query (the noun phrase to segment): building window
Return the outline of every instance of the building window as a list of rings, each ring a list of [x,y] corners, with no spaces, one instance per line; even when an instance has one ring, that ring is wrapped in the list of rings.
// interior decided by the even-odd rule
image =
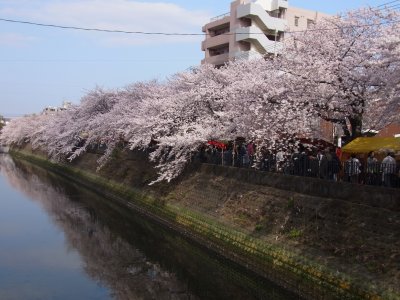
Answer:
[[[314,23],[314,21],[310,19],[307,19],[307,28],[309,29],[313,27]]]
[[[299,25],[299,17],[295,17],[294,24],[297,28]]]

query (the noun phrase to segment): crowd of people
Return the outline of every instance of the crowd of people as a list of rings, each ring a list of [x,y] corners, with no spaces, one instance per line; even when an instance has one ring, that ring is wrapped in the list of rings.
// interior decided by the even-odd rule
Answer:
[[[363,165],[354,153],[350,158],[345,162],[345,166],[348,166],[345,174],[350,182],[357,183],[363,183],[371,185],[383,185],[389,187],[400,187],[400,170],[399,165],[396,161],[395,157],[395,153],[392,151],[387,151],[387,156],[380,162],[375,156],[375,154],[372,150],[368,155],[368,156]]]
[[[342,181],[359,184],[364,184],[391,187],[400,187],[400,167],[398,162],[396,162],[394,151],[387,151],[387,155],[380,162],[376,157],[374,152],[370,152],[367,158],[359,157],[355,154],[347,155],[342,153],[341,148],[327,147],[323,149],[315,147],[311,151],[309,147],[301,145],[291,154],[281,151],[274,152],[263,148],[257,151],[255,143],[237,142],[225,144],[210,143],[203,148],[199,154],[199,158],[202,162],[220,165],[244,168],[254,168],[261,171],[276,172],[291,175],[312,177],[335,181]]]

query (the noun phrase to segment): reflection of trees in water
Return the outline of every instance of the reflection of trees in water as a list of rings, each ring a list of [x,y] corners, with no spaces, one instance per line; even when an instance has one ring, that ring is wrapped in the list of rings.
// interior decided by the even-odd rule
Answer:
[[[299,298],[260,278],[251,276],[243,269],[233,265],[223,259],[213,256],[177,235],[127,210],[125,206],[117,205],[73,184],[67,183],[51,173],[23,161],[0,157],[0,172],[4,173],[12,185],[40,203],[57,224],[63,229],[69,248],[78,250],[84,261],[84,268],[93,279],[110,288],[116,299],[194,299],[198,297],[206,299],[297,299]]]
[[[41,204],[56,224],[63,229],[69,248],[78,250],[84,262],[84,268],[89,276],[110,288],[115,298],[122,299],[194,299],[195,297],[189,293],[186,284],[182,284],[173,273],[163,270],[158,264],[148,261],[142,252],[135,248],[97,220],[95,213],[71,197],[66,196],[62,188],[47,181],[45,176],[40,177],[34,174],[40,172],[37,168],[33,174],[30,166],[25,164],[17,166],[9,156],[1,155],[0,160],[0,172],[3,173],[13,187],[23,192],[28,196]]]

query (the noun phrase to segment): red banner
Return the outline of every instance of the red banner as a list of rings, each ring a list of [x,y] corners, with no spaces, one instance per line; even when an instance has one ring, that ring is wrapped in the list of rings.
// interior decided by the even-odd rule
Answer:
[[[212,145],[218,148],[225,150],[227,146],[227,145],[223,143],[218,141],[213,141],[214,140],[206,142],[210,145]]]

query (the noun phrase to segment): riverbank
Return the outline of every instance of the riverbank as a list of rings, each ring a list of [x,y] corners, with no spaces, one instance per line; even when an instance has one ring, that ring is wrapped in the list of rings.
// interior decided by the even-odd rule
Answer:
[[[32,213],[31,209],[23,219],[12,217],[7,222],[9,207],[14,207],[19,198],[7,197],[0,198],[1,214],[0,222],[7,223],[0,234],[0,244],[8,248],[13,244],[17,247],[10,252],[0,252],[0,269],[8,280],[0,280],[0,299],[32,299],[32,291],[38,299],[47,299],[51,297],[59,299],[117,299],[121,300],[142,299],[164,299],[187,300],[207,299],[211,300],[232,299],[255,300],[259,299],[282,300],[300,300],[297,296],[287,291],[233,263],[214,252],[208,251],[180,234],[137,213],[125,205],[110,200],[46,169],[21,159],[0,154],[0,186],[5,178],[11,185],[1,186],[2,193],[7,194],[14,189],[27,200],[26,205],[33,204],[42,208],[46,218],[50,217],[49,225],[61,229],[65,237],[64,241],[57,238],[64,246],[68,253],[77,251],[83,260],[85,268],[80,275],[86,274],[96,281],[97,286],[111,288],[110,297],[85,294],[81,288],[73,285],[83,279],[74,275],[75,280],[65,280],[62,268],[45,281],[41,280],[45,267],[41,266],[38,271],[42,274],[31,278],[31,295],[25,284],[17,285],[19,277],[26,278],[26,269],[16,267],[14,274],[25,273],[10,280],[11,272],[1,267],[10,256],[21,254],[20,242],[26,243],[26,235],[20,239],[16,238],[13,228],[22,226]],[[38,242],[25,247],[23,255],[17,263],[30,264],[32,250],[37,246],[42,247],[45,242],[46,252],[41,249],[36,252],[50,259],[64,259],[67,255],[52,255],[47,257],[51,241],[45,241],[42,222],[35,221],[26,228],[35,232]],[[61,277],[62,290],[56,288],[57,284],[46,284]],[[71,291],[75,294],[63,297],[61,293]],[[66,269],[70,270],[70,263],[65,263]],[[11,216],[19,215],[15,211]],[[4,231],[9,233],[4,237]]]
[[[341,199],[321,197],[269,186],[249,183],[234,169],[228,171],[234,176],[225,176],[213,167],[205,165],[194,166],[172,184],[147,185],[156,175],[144,154],[136,152],[116,152],[109,164],[99,172],[95,174],[97,154],[89,152],[72,164],[65,165],[52,163],[39,153],[26,148],[12,154],[36,163],[95,190],[116,201],[124,201],[127,205],[167,226],[171,227],[201,244],[306,298],[313,299],[399,299],[399,227],[400,223],[399,212],[395,207],[373,206]]]

